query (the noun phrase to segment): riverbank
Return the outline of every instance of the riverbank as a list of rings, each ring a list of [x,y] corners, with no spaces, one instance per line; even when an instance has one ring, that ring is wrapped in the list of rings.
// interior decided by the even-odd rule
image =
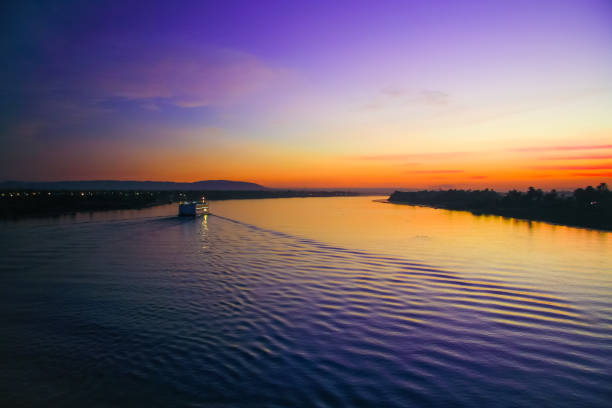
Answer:
[[[406,192],[396,191],[388,199],[389,203],[419,205],[452,210],[469,211],[476,215],[484,214],[536,221],[540,221],[563,225],[612,231],[612,194],[604,183],[595,188],[590,186],[584,189],[577,189],[572,193],[561,195],[554,191],[545,193],[541,190],[530,188],[526,193],[514,190],[504,194],[498,193],[493,190],[451,190]]]
[[[40,191],[23,190],[19,191],[0,191],[0,218],[42,217],[57,216],[82,212],[138,209],[181,201],[199,200],[204,196],[210,201],[238,199],[250,199],[308,197],[354,196],[360,194],[351,192],[331,191],[264,190],[260,191]]]

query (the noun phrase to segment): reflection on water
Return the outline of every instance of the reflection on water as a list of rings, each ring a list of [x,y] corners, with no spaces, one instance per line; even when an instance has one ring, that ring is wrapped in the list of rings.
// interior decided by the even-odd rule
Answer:
[[[612,275],[602,272],[612,270],[612,236],[609,232],[563,226],[488,215],[475,216],[468,212],[454,211],[377,202],[381,197],[343,197],[335,199],[324,198],[264,200],[239,200],[214,203],[214,213],[262,227],[344,247],[408,258],[462,271],[471,275],[493,277],[540,285],[580,285],[575,275],[586,277],[590,284],[601,284],[609,289],[612,285]],[[559,287],[560,290],[571,290],[571,287]]]
[[[176,217],[175,205],[138,211],[100,213],[76,218],[42,219],[1,224],[0,315],[4,330],[0,340],[0,402],[4,406],[83,406],[95,401],[101,406],[246,406],[458,406],[608,406],[612,388],[612,280],[610,233],[425,208],[377,203],[368,197],[225,201],[211,203],[212,216],[193,219]]]

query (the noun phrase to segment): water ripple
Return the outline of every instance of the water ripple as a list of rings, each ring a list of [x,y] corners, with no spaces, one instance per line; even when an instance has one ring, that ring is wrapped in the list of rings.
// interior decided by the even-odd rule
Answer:
[[[553,290],[510,280],[495,272],[503,266],[491,265],[491,272],[472,275],[419,261],[344,248],[254,226],[227,217],[211,216],[202,221],[160,217],[9,228],[2,238],[11,237],[11,244],[2,249],[1,279],[3,335],[0,341],[0,400],[7,406],[81,406],[88,401],[98,401],[100,406],[136,405],[167,406],[259,406],[445,406],[452,405],[535,406],[606,406],[611,395],[612,373],[612,319],[610,299],[595,296],[590,309]]]

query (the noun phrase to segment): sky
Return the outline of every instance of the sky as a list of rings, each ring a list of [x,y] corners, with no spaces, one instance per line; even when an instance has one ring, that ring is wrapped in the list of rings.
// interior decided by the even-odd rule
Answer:
[[[0,9],[0,180],[92,180],[99,179],[189,181],[220,179],[248,181],[279,188],[403,187],[408,188],[572,188],[612,181],[612,2],[608,0],[474,1],[230,1],[39,1],[4,1]]]

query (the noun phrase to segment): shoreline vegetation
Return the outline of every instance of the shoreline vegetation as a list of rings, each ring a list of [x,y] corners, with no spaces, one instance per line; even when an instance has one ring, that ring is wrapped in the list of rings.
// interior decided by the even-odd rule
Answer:
[[[595,187],[579,188],[570,193],[560,193],[554,190],[547,192],[531,187],[525,192],[511,190],[504,194],[490,189],[480,190],[442,190],[434,191],[426,190],[410,192],[406,191],[396,191],[387,199],[389,203],[420,205],[443,209],[469,211],[476,215],[494,215],[536,221],[541,221],[564,225],[612,231],[612,193],[605,182]]]
[[[361,194],[353,192],[332,191],[269,190],[219,191],[164,191],[118,190],[85,191],[51,190],[46,191],[34,190],[26,190],[0,191],[0,218],[42,217],[68,215],[80,212],[139,209],[160,205],[175,203],[182,200],[189,201],[198,201],[203,196],[210,201],[237,199],[289,198],[312,197],[353,196]]]

